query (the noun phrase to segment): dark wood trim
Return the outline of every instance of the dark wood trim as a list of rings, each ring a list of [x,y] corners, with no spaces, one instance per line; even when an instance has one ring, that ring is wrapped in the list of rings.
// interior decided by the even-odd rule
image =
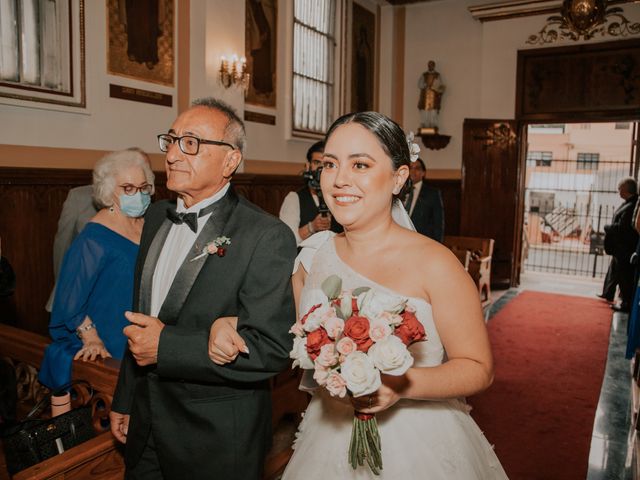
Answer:
[[[580,80],[580,72],[575,72],[575,79],[565,78],[557,75],[553,77],[557,82],[568,83],[576,86],[574,107],[555,110],[551,108],[526,109],[525,105],[528,95],[534,94],[531,82],[527,82],[526,75],[526,69],[529,63],[548,60],[549,68],[563,63],[562,58],[571,59],[582,56],[588,66],[589,56],[596,56],[604,54],[615,54],[623,50],[634,52],[640,52],[640,39],[636,38],[626,40],[580,45],[531,49],[518,51],[516,89],[516,105],[515,116],[517,120],[532,123],[565,123],[591,121],[636,121],[640,116],[639,104],[640,98],[634,103],[628,105],[613,107],[604,103],[596,106],[590,97],[590,93],[579,90]],[[545,78],[536,79],[542,92],[556,91],[558,84],[553,84]],[[640,75],[636,75],[631,78],[640,97]],[[614,88],[619,89],[625,88],[616,81],[602,87],[610,90]],[[640,67],[633,64],[633,59],[631,68],[640,71]]]

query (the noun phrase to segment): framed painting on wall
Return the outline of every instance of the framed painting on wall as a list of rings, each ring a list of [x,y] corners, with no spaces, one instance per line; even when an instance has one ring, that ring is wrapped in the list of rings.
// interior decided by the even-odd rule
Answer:
[[[351,111],[370,111],[375,109],[374,100],[375,76],[375,56],[376,41],[375,14],[354,2],[352,12],[351,87]]]
[[[171,87],[174,87],[174,65],[175,61],[174,42],[174,0],[107,0],[107,21],[108,43],[107,61],[109,74],[121,76]]]
[[[275,108],[276,102],[277,28],[277,0],[246,0],[245,15],[245,52],[248,70],[251,74],[250,84],[246,96],[246,103],[263,107]]]
[[[85,78],[84,0],[51,0],[44,2],[37,0],[0,0],[0,42],[2,49],[0,56],[0,102],[18,105],[29,105],[24,101],[73,107],[86,107]]]

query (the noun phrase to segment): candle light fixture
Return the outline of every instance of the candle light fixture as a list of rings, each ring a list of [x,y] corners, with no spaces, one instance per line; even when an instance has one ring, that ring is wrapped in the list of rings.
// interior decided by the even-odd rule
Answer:
[[[238,56],[234,54],[229,61],[225,56],[221,56],[219,75],[219,81],[225,88],[229,88],[232,86],[240,87],[246,92],[248,88],[250,79],[250,74],[247,69],[247,63],[245,57],[238,58]]]

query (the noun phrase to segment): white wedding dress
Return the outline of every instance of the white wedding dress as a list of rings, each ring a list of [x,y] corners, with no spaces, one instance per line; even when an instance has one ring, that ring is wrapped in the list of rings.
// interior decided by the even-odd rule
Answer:
[[[410,480],[490,480],[507,478],[491,446],[469,414],[467,405],[462,400],[428,401],[401,400],[389,409],[376,415],[382,443],[383,471],[376,477],[366,464],[354,470],[347,459],[352,427],[353,410],[351,406],[331,397],[324,388],[316,388],[299,428],[294,446],[294,454],[283,475],[283,480],[369,479]],[[398,294],[360,275],[341,260],[336,253],[332,234],[317,234],[303,244],[303,249],[296,262],[296,269],[301,262],[309,274],[302,292],[300,312],[304,311],[311,298],[317,298],[317,290],[324,279],[331,275],[337,275],[342,278],[344,290],[368,286],[394,295]],[[436,366],[443,362],[445,352],[433,320],[431,306],[424,299],[408,297],[409,302],[416,310],[417,317],[425,328],[429,340],[413,344],[410,349],[414,359],[414,366]],[[305,375],[301,389],[313,388],[311,375]]]

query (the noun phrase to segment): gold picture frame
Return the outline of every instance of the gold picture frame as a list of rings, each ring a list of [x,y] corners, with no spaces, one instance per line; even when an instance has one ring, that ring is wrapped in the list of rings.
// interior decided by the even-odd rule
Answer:
[[[110,74],[171,87],[175,86],[175,47],[174,32],[175,10],[174,0],[107,0],[107,69]],[[129,24],[137,26],[131,29],[126,28]]]
[[[247,61],[247,67],[251,77],[245,100],[248,104],[271,108],[276,108],[276,100],[277,80],[276,76],[277,66],[277,0],[246,0],[245,11],[245,54]]]

